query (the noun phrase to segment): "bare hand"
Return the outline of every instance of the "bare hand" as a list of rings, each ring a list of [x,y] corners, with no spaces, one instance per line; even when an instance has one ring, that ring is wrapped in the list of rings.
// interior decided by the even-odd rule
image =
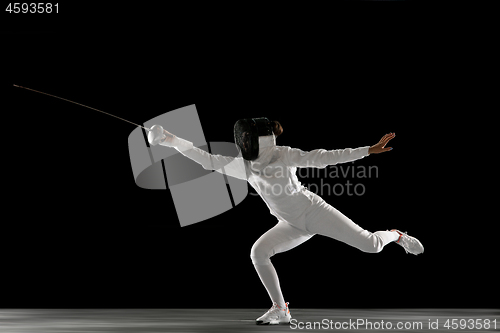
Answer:
[[[385,146],[389,141],[395,137],[395,133],[391,133],[384,135],[380,141],[376,144],[370,147],[368,153],[370,154],[375,153],[375,154],[384,152],[392,150],[392,147],[389,147],[385,148]]]

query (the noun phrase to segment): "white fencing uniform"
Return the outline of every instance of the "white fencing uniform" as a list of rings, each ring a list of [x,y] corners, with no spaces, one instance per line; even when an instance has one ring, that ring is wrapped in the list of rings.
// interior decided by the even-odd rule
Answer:
[[[266,203],[272,215],[276,216],[279,222],[256,241],[251,250],[251,258],[261,279],[268,291],[272,300],[284,307],[284,302],[275,270],[269,258],[277,253],[289,250],[306,241],[316,234],[327,236],[348,244],[365,252],[375,253],[381,251],[385,244],[398,239],[396,232],[380,231],[373,233],[363,229],[326,202],[319,196],[311,192],[300,183],[296,175],[296,167],[308,167],[323,168],[329,165],[350,162],[367,156],[369,146],[353,149],[326,150],[318,149],[307,152],[286,146],[275,146],[275,135],[259,137],[259,155],[255,161],[247,161],[240,157],[226,157],[219,155],[214,155],[193,146],[191,142],[176,137],[168,143],[159,143],[175,148],[184,155],[200,164],[207,170],[213,170],[241,179],[246,179]]]

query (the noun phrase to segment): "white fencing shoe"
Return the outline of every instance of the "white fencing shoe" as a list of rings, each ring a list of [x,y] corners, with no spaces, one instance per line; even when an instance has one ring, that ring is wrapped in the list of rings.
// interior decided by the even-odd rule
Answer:
[[[411,236],[407,235],[407,232],[403,233],[396,229],[392,229],[391,231],[395,231],[400,234],[399,239],[395,242],[400,245],[405,249],[406,253],[410,253],[416,255],[420,254],[424,252],[424,248],[422,244],[415,238]]]
[[[288,302],[286,303],[284,308],[280,307],[275,301],[272,307],[262,316],[256,319],[256,325],[268,325],[285,324],[289,324],[291,317],[290,312],[288,306]]]

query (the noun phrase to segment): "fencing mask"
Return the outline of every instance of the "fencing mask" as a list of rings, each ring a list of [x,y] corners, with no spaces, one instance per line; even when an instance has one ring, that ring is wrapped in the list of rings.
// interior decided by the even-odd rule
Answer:
[[[238,148],[241,152],[244,159],[251,161],[257,159],[259,152],[259,136],[268,136],[273,134],[272,123],[266,118],[249,118],[247,119],[241,119],[237,121],[234,127],[234,132],[235,142]]]

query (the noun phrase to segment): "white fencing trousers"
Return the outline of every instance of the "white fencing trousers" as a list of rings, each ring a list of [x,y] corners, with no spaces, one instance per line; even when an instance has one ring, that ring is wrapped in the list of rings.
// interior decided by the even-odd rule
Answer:
[[[279,221],[276,225],[261,236],[253,245],[251,251],[251,259],[254,264],[263,265],[267,265],[271,264],[270,257],[278,253],[287,251],[297,246],[311,238],[314,234],[306,232],[283,221]]]
[[[285,303],[276,271],[269,258],[275,254],[287,251],[299,245],[312,237],[313,234],[308,233],[283,221],[279,221],[276,225],[261,236],[254,244],[251,251],[251,258],[255,268],[272,301],[278,303],[279,307],[285,308]]]
[[[308,215],[306,222],[306,230],[300,229],[284,221],[279,221],[276,225],[261,236],[253,245],[250,256],[254,264],[263,265],[267,265],[271,264],[270,257],[278,253],[287,251],[301,244],[317,234],[329,237],[345,243],[354,247],[364,252],[372,253],[376,253],[381,251],[385,245],[398,239],[398,234],[390,231],[379,231],[372,233],[362,228],[333,207],[322,200]]]
[[[396,232],[386,231],[377,231],[373,233],[362,228],[318,196],[316,196],[316,202],[314,206],[306,216],[306,228],[308,232],[329,237],[345,243],[367,253],[377,253],[381,251],[386,244],[398,240],[399,236]]]
[[[273,255],[290,250],[306,241],[316,234],[326,236],[340,241],[359,249],[364,252],[373,253],[377,253],[381,251],[386,244],[397,240],[399,236],[396,232],[386,231],[379,231],[372,233],[363,229],[336,209],[322,200],[317,201],[314,208],[307,213],[306,224],[306,230],[301,229],[281,220],[272,228],[265,233],[256,241],[252,247],[250,256],[256,270],[270,297],[273,302],[277,302],[280,306],[284,306],[284,299],[281,291],[277,274],[270,260]]]

